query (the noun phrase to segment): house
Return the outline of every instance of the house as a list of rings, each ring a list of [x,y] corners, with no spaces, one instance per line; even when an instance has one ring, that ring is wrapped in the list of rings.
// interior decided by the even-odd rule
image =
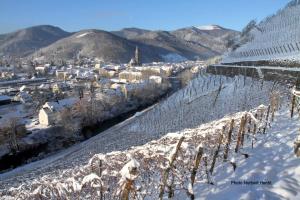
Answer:
[[[56,70],[56,75],[57,79],[62,80],[66,80],[68,76],[68,72],[64,70]]]
[[[0,95],[0,105],[4,105],[12,103],[11,102],[11,98],[8,96],[4,95]]]
[[[162,73],[162,75],[167,76],[171,76],[173,72],[173,70],[172,66],[163,66],[161,67]]]
[[[20,87],[19,90],[21,92],[27,92],[31,91],[31,88],[30,88],[25,85],[24,85]]]
[[[104,68],[100,68],[99,71],[99,76],[103,78],[111,78],[115,76],[116,75],[116,71],[110,70]]]
[[[126,69],[127,68],[123,65],[106,65],[104,68],[109,71],[112,71],[119,72]]]
[[[121,90],[126,99],[129,98],[131,98],[134,94],[135,93],[138,91],[143,91],[143,89],[144,89],[149,85],[145,82],[138,82],[140,83],[135,83],[123,84],[121,88]]]
[[[47,73],[49,68],[49,66],[47,65],[40,65],[35,68],[35,69],[38,74],[42,74],[43,75]]]
[[[120,83],[114,83],[109,87],[112,89],[117,90],[121,90],[122,89],[124,84]]]
[[[65,91],[66,91],[71,88],[70,87],[68,84],[64,83],[56,83],[54,84],[53,84],[52,88],[52,92],[55,93],[59,93]]]
[[[50,84],[42,83],[44,84],[42,84],[39,86],[38,87],[39,90],[49,90],[50,88]]]
[[[172,74],[172,67],[170,66],[158,66],[160,67],[154,66],[149,66],[145,67],[137,67],[136,69],[140,71],[143,75],[143,77],[156,76],[171,76]]]
[[[65,108],[71,108],[78,100],[78,98],[69,98],[67,99],[59,100],[52,102],[46,102],[40,110],[39,113],[39,120],[40,124],[48,126],[58,124],[60,119],[59,118],[59,113]]]
[[[136,69],[139,70],[142,74],[143,78],[146,78],[150,76],[158,76],[162,75],[162,70],[158,67],[141,67]]]
[[[162,84],[162,77],[158,76],[150,76],[149,79],[150,83],[158,84],[158,85]]]
[[[19,92],[14,98],[13,100],[15,101],[19,101],[24,104],[31,103],[32,103],[32,97],[26,92]]]
[[[136,82],[142,80],[142,74],[141,72],[127,71],[122,71],[124,72],[120,72],[119,75],[119,79],[124,79],[129,82]]]
[[[95,64],[94,68],[97,69],[99,69],[103,67],[104,66],[104,62],[103,61],[99,61],[99,62]]]

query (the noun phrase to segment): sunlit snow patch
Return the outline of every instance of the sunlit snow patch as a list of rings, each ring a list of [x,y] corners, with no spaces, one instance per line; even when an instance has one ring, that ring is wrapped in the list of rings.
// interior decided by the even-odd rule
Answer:
[[[75,37],[77,38],[81,38],[89,34],[91,34],[91,32],[86,32],[81,34],[77,36]]]
[[[215,25],[205,25],[203,26],[197,26],[196,28],[200,29],[201,30],[215,30],[220,29],[220,27]]]

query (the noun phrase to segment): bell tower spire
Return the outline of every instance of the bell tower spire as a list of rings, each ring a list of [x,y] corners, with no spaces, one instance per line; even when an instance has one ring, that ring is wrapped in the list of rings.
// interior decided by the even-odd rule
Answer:
[[[140,59],[140,54],[138,46],[136,46],[135,53],[135,61],[137,65],[140,65],[141,64]]]

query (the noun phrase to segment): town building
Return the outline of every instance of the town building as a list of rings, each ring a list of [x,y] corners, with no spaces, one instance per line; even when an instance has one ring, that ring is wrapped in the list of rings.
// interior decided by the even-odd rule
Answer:
[[[18,101],[24,104],[28,104],[32,103],[32,99],[31,95],[30,95],[26,92],[19,92],[13,99],[14,101]]]
[[[55,93],[62,93],[60,92],[66,91],[70,89],[70,86],[67,84],[63,82],[61,83],[57,83],[53,84],[52,88],[52,92]]]
[[[139,49],[136,45],[135,53],[134,57],[130,60],[129,65],[130,67],[139,66],[141,65],[141,61],[140,59],[141,55],[140,54]]]
[[[39,123],[46,126],[58,124],[60,119],[59,114],[64,108],[71,108],[78,100],[78,98],[69,98],[67,99],[59,100],[52,102],[46,102],[43,106],[41,110],[40,108],[39,115]]]
[[[123,79],[127,81],[128,82],[137,82],[141,80],[142,80],[142,74],[141,72],[127,71],[123,71],[119,73],[119,79]]]
[[[58,80],[66,80],[68,76],[68,72],[63,70],[56,70],[56,76]]]

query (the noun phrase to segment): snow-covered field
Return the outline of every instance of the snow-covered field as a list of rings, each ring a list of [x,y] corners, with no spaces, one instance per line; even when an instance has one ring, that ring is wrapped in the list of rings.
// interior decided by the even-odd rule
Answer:
[[[228,117],[221,119],[225,116],[237,112],[252,109],[262,104],[268,105],[269,101],[269,92],[279,90],[284,94],[284,88],[271,82],[264,82],[240,76],[232,78],[208,75],[200,75],[197,79],[193,80],[187,87],[174,94],[161,103],[156,105],[116,126],[80,144],[49,158],[16,169],[10,172],[0,175],[0,193],[11,195],[15,198],[22,191],[28,194],[34,192],[38,195],[43,186],[39,187],[44,180],[51,181],[52,185],[69,184],[71,179],[76,177],[76,182],[71,182],[79,187],[82,183],[88,184],[99,179],[93,175],[88,176],[90,172],[88,161],[96,154],[101,153],[101,157],[105,158],[103,162],[112,167],[113,171],[106,171],[105,176],[116,175],[111,178],[107,178],[105,186],[113,187],[107,195],[111,197],[119,192],[115,186],[122,177],[119,172],[129,159],[126,153],[135,152],[146,148],[149,152],[145,154],[137,154],[134,158],[142,166],[141,162],[146,162],[147,155],[153,160],[149,164],[157,170],[148,170],[144,169],[143,180],[150,176],[158,179],[148,182],[154,185],[149,187],[151,195],[142,193],[138,195],[149,195],[150,199],[157,199],[157,195],[159,183],[159,176],[167,165],[167,158],[179,138],[172,133],[171,137],[161,138],[172,132],[181,135],[187,135],[188,140],[183,143],[191,142],[194,149],[200,144],[204,136],[206,155],[213,155],[217,138],[224,123],[228,123]],[[203,174],[199,171],[199,186],[197,181],[195,188],[196,197],[202,196],[217,195],[223,191],[237,188],[235,192],[244,195],[249,194],[244,190],[238,188],[239,186],[227,186],[224,173],[218,175],[224,164],[228,167],[227,171],[228,177],[238,173],[246,173],[247,167],[244,171],[238,172],[244,166],[251,167],[258,170],[257,173],[266,173],[268,168],[261,170],[246,162],[256,158],[252,153],[257,149],[266,155],[276,154],[271,144],[270,148],[262,148],[269,143],[259,143],[263,140],[257,140],[254,150],[248,148],[246,142],[244,147],[250,155],[249,159],[243,160],[241,155],[237,153],[236,160],[238,167],[236,173],[231,172],[227,162],[222,165],[218,162],[213,179],[215,186],[209,186],[203,183]],[[296,120],[283,123],[273,123],[279,131],[289,126],[289,141],[283,143],[291,145],[298,124]],[[297,163],[297,159],[292,159],[291,147],[285,148],[281,153],[290,155],[288,162]],[[177,166],[182,168],[183,172],[187,172],[190,165],[184,161]],[[88,198],[92,190],[82,191],[81,187],[80,192],[82,199]],[[184,187],[175,192],[175,199],[186,193]],[[280,185],[271,183],[275,190],[270,190],[270,195],[279,191]],[[257,135],[257,138],[265,138],[273,136],[269,130],[267,135]],[[257,157],[258,166],[264,166],[264,160]],[[194,150],[185,156],[191,160],[194,156]],[[281,117],[286,120],[286,108],[277,119]],[[239,113],[234,116],[239,119],[244,113]],[[275,134],[273,140],[277,143],[276,137],[281,135]],[[211,156],[207,156],[209,165],[211,161]],[[298,185],[293,184],[297,190]],[[145,146],[133,147],[143,145],[148,142]],[[158,151],[153,154],[152,150]],[[283,154],[280,158],[285,158]],[[207,190],[211,187],[215,189]],[[295,173],[296,177],[300,175]],[[283,182],[278,184],[289,183]]]

